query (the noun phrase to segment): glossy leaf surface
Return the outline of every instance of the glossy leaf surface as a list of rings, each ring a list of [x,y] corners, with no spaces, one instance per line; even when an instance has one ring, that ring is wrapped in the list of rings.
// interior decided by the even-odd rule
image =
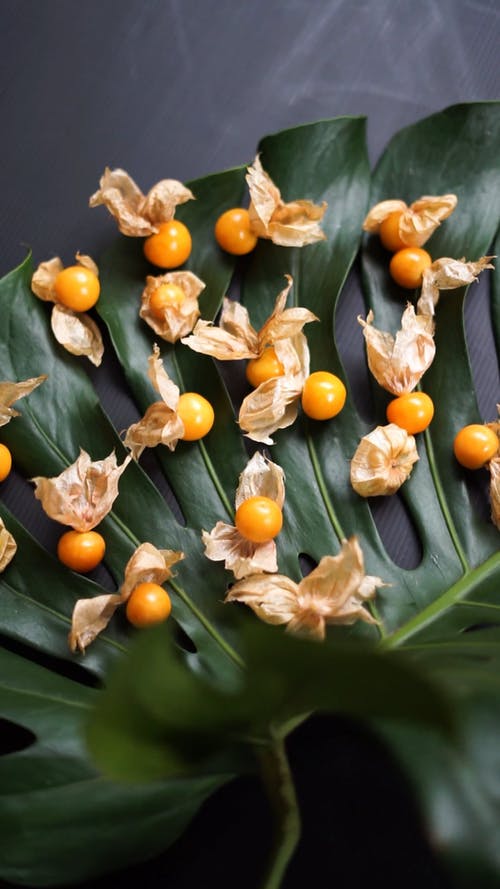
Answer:
[[[484,840],[467,846],[467,855],[493,872],[500,866],[486,832],[499,823],[497,787],[488,781],[480,753],[482,735],[494,736],[500,719],[496,678],[499,572],[498,533],[488,520],[484,489],[472,498],[469,475],[454,463],[450,443],[457,425],[475,420],[477,411],[463,328],[463,292],[443,293],[437,313],[437,358],[422,382],[436,402],[446,405],[419,443],[420,460],[402,492],[424,554],[415,570],[402,569],[388,557],[368,503],[357,496],[349,485],[349,463],[360,436],[370,428],[357,412],[351,392],[345,410],[331,422],[316,423],[301,416],[293,428],[277,433],[271,457],[283,466],[287,480],[284,530],[277,541],[280,571],[300,580],[300,553],[314,560],[337,551],[340,537],[358,534],[368,570],[388,583],[376,596],[379,630],[360,625],[334,630],[323,648],[284,638],[278,628],[263,634],[276,639],[276,661],[267,647],[261,664],[253,653],[247,680],[240,666],[252,646],[241,642],[238,609],[221,604],[231,575],[204,558],[198,532],[232,516],[234,491],[247,455],[217,365],[179,345],[161,344],[166,367],[182,389],[196,389],[213,401],[217,420],[213,431],[201,444],[180,443],[175,453],[156,454],[187,523],[184,528],[139,465],[131,465],[123,475],[115,507],[102,526],[108,545],[107,563],[118,585],[127,559],[139,541],[185,550],[186,555],[171,586],[174,618],[197,650],[180,652],[159,633],[148,657],[146,640],[140,644],[130,668],[123,668],[101,704],[103,717],[92,730],[93,745],[113,774],[132,774],[130,750],[141,748],[148,754],[149,776],[198,770],[195,805],[227,774],[252,767],[244,750],[255,733],[266,735],[277,718],[284,733],[311,707],[370,716],[403,715],[428,723],[449,722],[445,700],[450,700],[466,743],[459,753],[437,738],[421,745],[425,769],[415,756],[422,733],[384,726],[385,737],[416,779],[433,831],[456,862],[465,833]],[[293,251],[264,242],[240,266],[243,299],[257,328],[270,313],[286,273],[293,274],[292,304],[309,307],[321,320],[307,327],[313,370],[331,370],[346,379],[335,340],[335,315],[341,290],[359,248],[362,221],[369,204],[390,196],[413,200],[423,194],[457,191],[459,207],[430,242],[432,255],[466,256],[471,260],[488,251],[498,226],[500,116],[495,102],[451,108],[396,135],[373,175],[371,197],[362,119],[348,117],[300,127],[263,139],[260,159],[287,199],[328,200],[325,242]],[[2,378],[18,380],[48,372],[50,379],[19,406],[23,414],[1,432],[25,476],[56,475],[85,447],[95,459],[124,450],[79,361],[62,352],[51,336],[48,311],[30,292],[30,260],[0,283],[0,310],[6,334],[0,337]],[[6,514],[24,555],[1,576],[0,630],[6,635],[62,659],[73,595],[90,595],[99,589],[53,562]],[[144,275],[151,272],[136,241],[121,237],[101,260],[102,294],[98,307],[141,413],[157,397],[145,376],[154,336],[137,316]],[[188,265],[208,284],[200,301],[203,317],[214,318],[236,266],[214,244],[212,226],[219,213],[242,202],[243,168],[190,183],[197,198],[178,213],[192,230],[194,249]],[[407,295],[389,283],[387,255],[373,238],[366,240],[363,259],[367,298],[379,327],[396,332]],[[189,819],[169,783],[152,803],[172,814],[169,830],[156,822],[148,855],[163,846]],[[119,617],[88,654],[88,667],[100,676],[130,636]],[[36,831],[42,829],[34,813],[31,853],[23,870],[11,847],[0,873],[33,882],[38,879]],[[106,850],[99,846],[71,876],[75,880],[117,865],[114,834]],[[46,805],[53,826],[77,801],[65,777]],[[178,685],[174,720],[164,708],[163,697],[177,693],[170,677],[155,678],[157,664],[171,666]],[[94,848],[88,798],[73,839]],[[72,769],[88,768],[80,746],[80,723],[70,722],[68,731],[79,752]],[[462,816],[445,831],[439,800],[461,808]],[[359,643],[363,636],[403,652],[376,655]],[[116,690],[133,687],[138,711],[124,711]],[[227,699],[237,703],[230,723],[242,743],[227,746]],[[128,806],[131,825],[135,803],[109,790],[109,807]],[[375,392],[375,423],[384,421],[385,395]],[[45,682],[42,668],[26,664],[32,686]],[[56,861],[49,879],[64,884],[71,877]],[[198,744],[206,741],[210,724],[210,755],[200,760]],[[494,328],[498,337],[498,288],[492,300]],[[443,764],[438,782],[432,758],[438,748]],[[21,720],[19,704],[10,717],[35,731],[32,723]],[[35,560],[39,570],[24,571],[23,558]],[[489,625],[485,633],[464,633],[464,629]],[[243,626],[256,620],[245,614]]]

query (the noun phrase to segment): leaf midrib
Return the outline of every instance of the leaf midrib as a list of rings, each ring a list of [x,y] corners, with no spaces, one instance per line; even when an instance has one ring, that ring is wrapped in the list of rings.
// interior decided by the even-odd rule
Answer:
[[[243,660],[233,647],[225,640],[215,627],[202,613],[191,599],[185,590],[178,584],[170,580],[169,584],[190,611],[225,654],[236,665],[241,668],[245,665]],[[67,466],[71,465],[71,461],[58,449],[53,440],[45,432],[38,422],[31,409],[26,412],[34,423],[53,452],[57,454],[60,460]],[[135,547],[139,546],[140,542],[127,525],[111,510],[107,517],[114,521]]]
[[[409,620],[396,631],[383,639],[380,643],[381,648],[394,648],[402,646],[404,642],[435,621],[449,608],[457,604],[492,571],[500,565],[500,553],[495,553],[479,566],[464,573],[451,587],[414,617]]]

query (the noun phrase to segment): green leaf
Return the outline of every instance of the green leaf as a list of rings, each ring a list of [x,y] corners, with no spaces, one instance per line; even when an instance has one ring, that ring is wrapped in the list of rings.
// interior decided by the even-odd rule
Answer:
[[[330,641],[320,646],[259,625],[249,624],[243,634],[246,669],[237,688],[224,690],[210,685],[205,678],[193,674],[182,661],[162,627],[147,633],[134,647],[129,657],[113,675],[90,725],[89,735],[90,747],[104,771],[116,778],[137,780],[211,771],[218,766],[222,748],[232,752],[242,746],[253,748],[270,745],[276,735],[286,734],[290,723],[294,724],[299,716],[315,710],[340,712],[368,717],[388,717],[414,720],[449,733],[452,729],[452,717],[445,700],[434,686],[418,673],[409,669],[398,654],[382,655],[363,645],[339,645]]]
[[[67,885],[154,856],[176,839],[207,797],[230,777],[227,773],[138,785],[114,784],[97,772],[83,746],[82,725],[99,693],[49,671],[0,648],[0,690],[3,716],[34,733],[36,739],[28,748],[0,757],[0,828],[2,833],[1,874],[7,880],[26,885]]]
[[[456,430],[479,418],[463,328],[464,292],[443,293],[437,311],[437,358],[422,382],[436,403],[435,421],[419,442],[420,460],[401,495],[422,546],[422,559],[414,570],[402,569],[389,557],[373,517],[372,504],[356,496],[349,483],[349,463],[360,437],[371,428],[357,410],[351,391],[344,411],[330,423],[316,423],[301,417],[292,428],[277,433],[271,457],[285,469],[287,483],[284,530],[277,541],[280,571],[300,580],[302,553],[314,560],[337,551],[341,537],[358,534],[368,570],[388,583],[377,594],[378,629],[364,625],[332,630],[323,648],[284,637],[279,629],[242,631],[256,619],[222,603],[230,577],[220,565],[205,561],[199,533],[232,516],[234,491],[247,456],[218,366],[180,346],[161,345],[166,368],[183,389],[196,389],[211,400],[217,413],[214,429],[202,443],[180,443],[174,454],[154,451],[187,523],[184,527],[139,465],[132,464],[121,478],[119,500],[101,527],[107,541],[107,564],[118,585],[134,546],[145,540],[187,553],[171,586],[174,620],[192,641],[195,652],[177,651],[160,630],[140,640],[131,667],[122,666],[107,696],[93,691],[101,716],[91,730],[93,748],[114,775],[195,774],[200,798],[227,775],[253,767],[252,745],[288,731],[311,707],[353,712],[374,720],[419,787],[430,827],[441,840],[441,854],[457,863],[464,855],[490,873],[500,873],[492,842],[463,842],[499,828],[498,791],[485,772],[494,766],[493,755],[481,762],[480,746],[498,734],[500,714],[496,676],[499,572],[498,533],[490,523],[484,489],[473,494],[470,474],[455,464],[451,445]],[[411,201],[423,194],[458,193],[459,207],[430,241],[431,254],[475,258],[487,252],[498,228],[500,115],[497,102],[452,107],[403,131],[392,140],[373,175],[370,197],[363,119],[346,117],[295,128],[266,138],[259,147],[263,164],[288,200],[300,197],[329,201],[324,223],[327,241],[298,250],[261,242],[254,253],[236,266],[214,244],[213,223],[220,212],[241,202],[245,170],[237,169],[190,183],[198,199],[178,211],[192,231],[194,247],[189,266],[208,284],[200,301],[203,317],[214,318],[236,267],[243,299],[256,327],[269,315],[286,273],[293,274],[292,302],[310,308],[322,320],[307,327],[313,369],[328,369],[345,378],[336,340],[336,308],[358,248],[367,205],[392,196]],[[21,403],[22,416],[1,430],[18,466],[27,476],[58,474],[85,447],[95,460],[115,449],[123,457],[121,440],[103,411],[80,360],[67,356],[51,338],[48,308],[30,294],[30,260],[0,282],[0,364],[4,380],[49,373],[48,381]],[[16,526],[21,558],[13,561],[1,579],[0,631],[39,650],[63,658],[72,596],[90,595],[99,588],[59,566]],[[138,242],[121,237],[100,261],[103,291],[98,306],[140,412],[157,398],[145,375],[154,337],[137,316],[144,277],[150,270]],[[378,327],[396,332],[408,293],[395,288],[387,275],[388,255],[369,237],[362,248],[367,299]],[[128,828],[119,841],[114,833],[108,848],[99,847],[71,874],[54,859],[50,880],[63,883],[117,865],[117,847],[128,860],[137,860]],[[87,655],[90,670],[102,676],[129,634],[119,617]],[[426,725],[450,725],[450,707],[464,745],[456,747],[424,729],[381,722],[380,717],[400,715]],[[172,831],[180,829],[188,817],[169,783],[159,790],[150,812],[170,811]],[[81,821],[75,820],[74,847],[94,848],[93,801],[86,798]],[[32,832],[22,880],[37,880],[37,856],[44,856]],[[62,782],[51,811],[55,821],[74,800],[74,785]],[[10,843],[0,873],[10,878],[22,859]],[[375,392],[373,425],[385,422],[386,395]],[[30,692],[45,685],[45,670],[30,664]],[[14,788],[20,817],[29,819],[31,799]],[[499,338],[498,271],[492,303],[493,329]],[[134,802],[128,802],[119,820],[133,824]],[[73,745],[80,745],[80,724],[68,723]],[[163,842],[157,820],[150,840],[158,850]],[[461,817],[444,824],[451,806],[460,806]],[[12,717],[30,727],[27,714],[20,707]],[[36,558],[37,570],[25,571],[24,563]],[[436,777],[433,755],[443,764]],[[485,625],[485,632],[464,632]]]

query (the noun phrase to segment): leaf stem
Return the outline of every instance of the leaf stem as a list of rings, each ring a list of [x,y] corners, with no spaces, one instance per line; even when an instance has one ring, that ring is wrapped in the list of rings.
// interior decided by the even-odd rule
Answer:
[[[259,748],[257,753],[261,769],[261,774],[273,815],[275,828],[274,841],[266,876],[260,889],[279,889],[299,841],[301,829],[300,816],[293,778],[286,751],[285,743],[282,738],[273,737],[272,741],[264,749]]]
[[[335,532],[341,542],[346,536],[338,519],[332,502],[329,496],[317,453],[310,433],[306,433],[306,438],[308,450],[318,486],[325,506],[326,511]]]
[[[464,572],[468,572],[470,568],[468,560],[459,538],[451,513],[447,504],[445,495],[437,467],[434,449],[429,429],[426,429],[423,434],[427,451],[431,474],[442,513],[449,533]]]
[[[394,648],[400,645],[433,622],[451,606],[459,604],[463,598],[482,585],[490,577],[494,577],[500,565],[500,553],[496,553],[478,567],[468,572],[463,576],[444,593],[426,607],[417,615],[409,620],[395,632],[381,640],[380,644],[381,648]]]
[[[179,597],[188,607],[204,628],[217,643],[220,647],[237,666],[243,669],[246,665],[240,656],[205,617],[202,612],[195,604],[182,587],[181,587],[174,581],[171,578],[168,582],[169,586],[174,590]]]
[[[197,442],[208,473],[227,514],[232,519],[234,515],[234,510],[224,490],[209,454],[205,444],[202,440],[198,440]],[[172,349],[172,362],[175,368],[179,383],[183,390],[185,387],[182,372],[178,361],[175,349]]]

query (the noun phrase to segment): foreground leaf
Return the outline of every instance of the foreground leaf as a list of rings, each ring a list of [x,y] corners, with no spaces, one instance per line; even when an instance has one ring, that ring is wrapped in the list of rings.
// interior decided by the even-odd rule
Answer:
[[[191,673],[182,662],[162,626],[143,635],[121,667],[114,673],[90,723],[89,746],[105,771],[117,778],[137,780],[211,771],[224,750],[233,751],[241,746],[256,749],[287,733],[287,726],[314,710],[414,720],[448,733],[452,731],[452,715],[438,689],[417,672],[412,672],[398,655],[381,655],[362,645],[341,646],[330,642],[322,645],[288,636],[281,631],[248,622],[243,634],[246,669],[237,688],[228,691],[213,687],[206,680]]]
[[[155,855],[176,839],[205,799],[230,776],[221,774],[143,785],[115,784],[101,776],[90,761],[82,743],[82,725],[99,693],[55,674],[7,651],[0,650],[0,691],[3,717],[22,726],[34,734],[33,743],[23,750],[0,757],[0,828],[2,835],[0,871],[5,879],[23,885],[50,886],[71,884]]]

